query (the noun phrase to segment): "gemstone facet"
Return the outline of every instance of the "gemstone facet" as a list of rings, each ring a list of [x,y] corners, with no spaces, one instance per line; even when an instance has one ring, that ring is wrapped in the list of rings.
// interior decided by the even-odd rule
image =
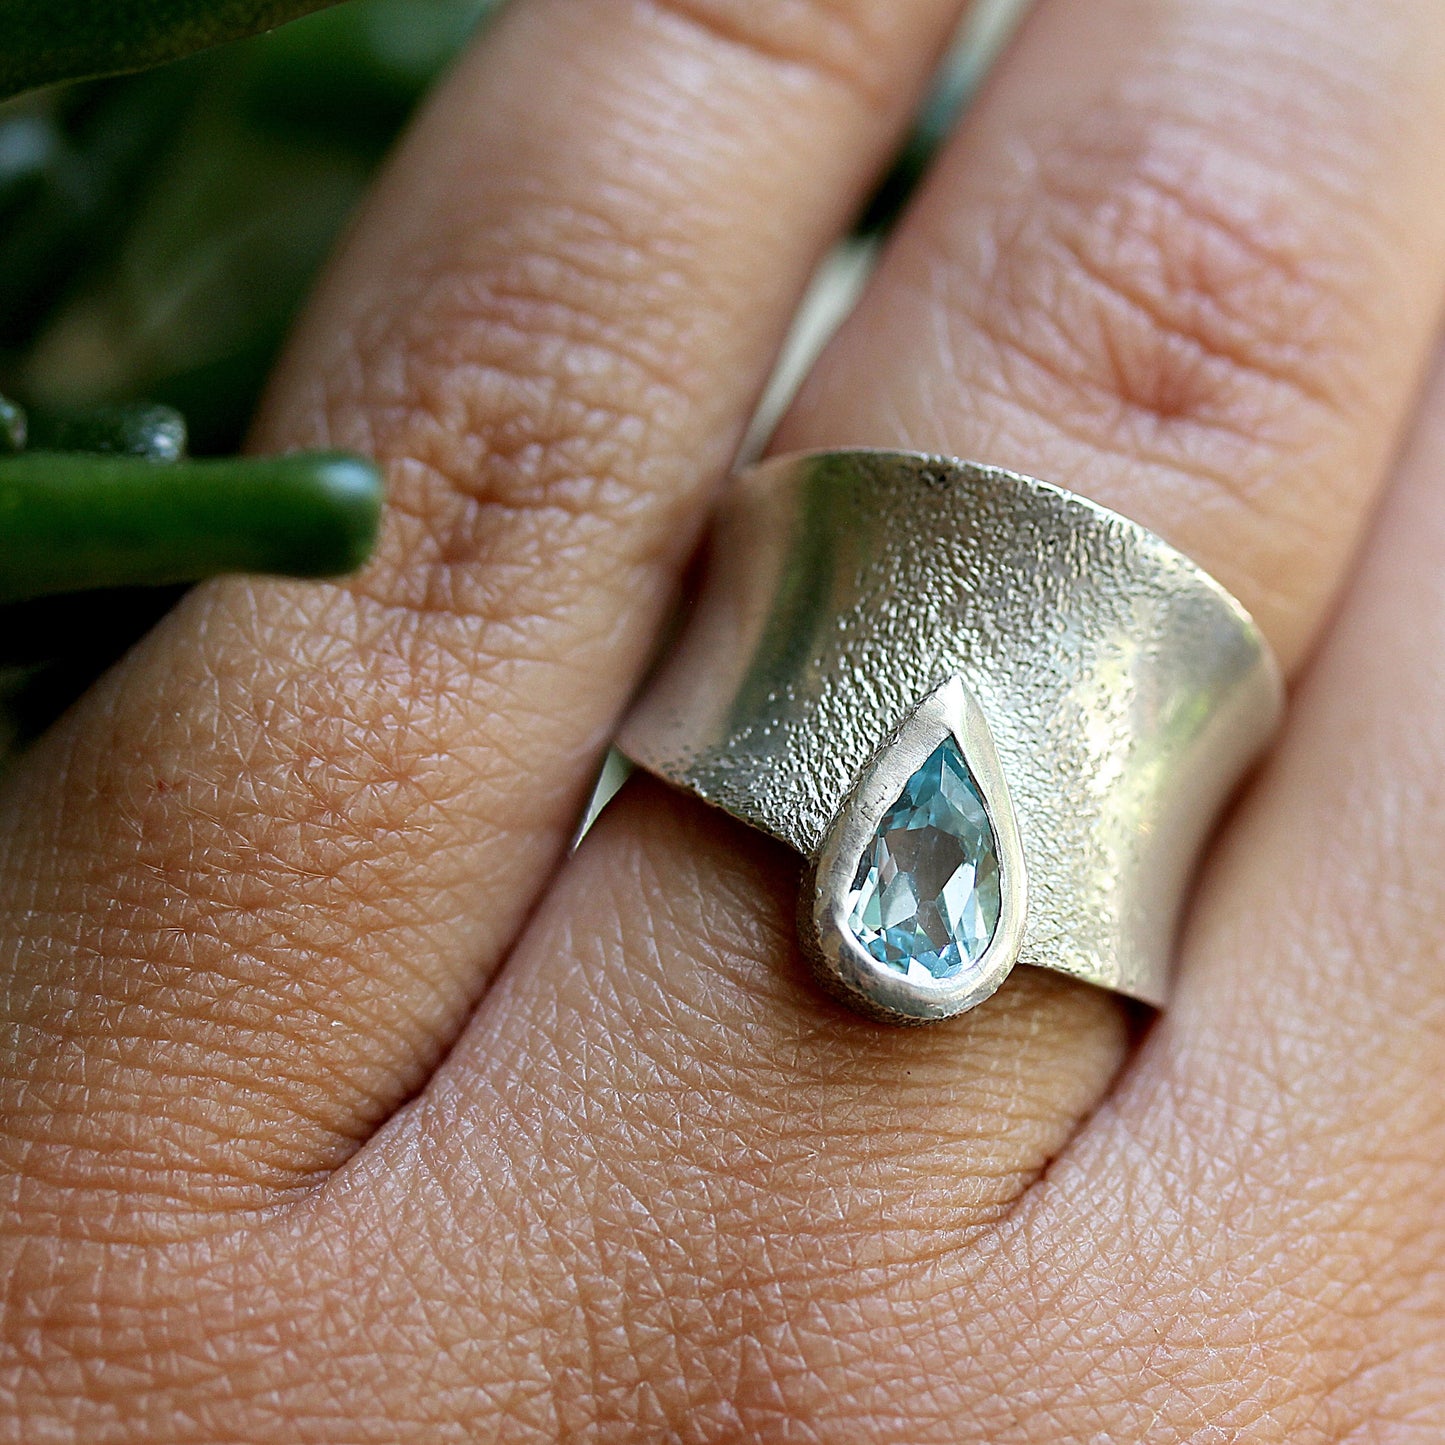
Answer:
[[[917,981],[952,979],[974,968],[986,952],[998,928],[1001,908],[998,844],[981,793],[956,741],[948,736],[913,775],[865,848],[846,903],[847,923],[860,944],[874,959]]]

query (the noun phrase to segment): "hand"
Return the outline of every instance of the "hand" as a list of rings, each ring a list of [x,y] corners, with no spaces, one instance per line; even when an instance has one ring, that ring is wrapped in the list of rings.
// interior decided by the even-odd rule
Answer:
[[[1139,1038],[1113,997],[1024,969],[977,1014],[924,1032],[875,1028],[820,999],[793,956],[794,859],[654,783],[635,782],[573,858],[563,854],[601,752],[635,684],[809,271],[886,158],[956,13],[949,0],[520,0],[439,95],[376,192],[273,388],[264,444],[359,447],[389,463],[394,502],[381,560],[347,586],[230,581],[198,591],[6,779],[0,811],[6,1441],[988,1442],[1437,1441],[1445,1434],[1445,665],[1445,388],[1427,392],[1380,520],[1371,519],[1429,364],[1445,286],[1445,9],[1435,0],[1042,0],[781,431],[780,448],[882,443],[973,455],[1060,481],[1134,516],[1198,559],[1255,612],[1296,684],[1287,736],[1218,841],[1187,927],[1175,1006]]]

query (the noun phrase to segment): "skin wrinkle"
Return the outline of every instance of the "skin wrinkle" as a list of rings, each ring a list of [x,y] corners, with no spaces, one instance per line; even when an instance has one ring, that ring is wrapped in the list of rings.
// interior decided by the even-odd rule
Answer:
[[[1258,295],[1270,299],[1265,316],[1280,314],[1282,291],[1272,280],[1248,282],[1237,302],[1235,281],[1220,275],[1195,276],[1188,285],[1155,274],[1148,258],[1176,257],[1193,246],[1216,250],[1217,218],[1178,210],[1178,197],[1129,165],[1133,200],[1120,200],[1109,183],[1084,188],[1085,196],[1109,195],[1118,215],[1070,217],[1077,202],[1054,195],[1044,176],[1055,169],[1078,188],[1079,148],[1076,138],[1055,164],[1035,170],[1027,215],[1010,222],[1010,238],[998,247],[1007,265],[973,294],[958,295],[956,281],[939,313],[971,325],[997,349],[987,364],[1008,374],[1004,390],[1016,406],[1025,402],[1036,416],[1076,417],[1098,417],[1098,431],[1083,430],[1085,442],[1131,456],[1155,454],[1165,466],[1183,467],[1190,482],[1206,477],[1254,517],[1248,524],[1267,536],[1272,529],[1280,552],[1320,542],[1319,528],[1279,513],[1280,505],[1299,506],[1277,487],[1262,486],[1258,452],[1279,418],[1290,416],[1290,432],[1278,439],[1283,452],[1320,427],[1319,410],[1332,417],[1341,407],[1334,383],[1320,377],[1316,358],[1353,354],[1330,337],[1313,356],[1294,355],[1289,363],[1270,359],[1261,346]],[[1243,444],[1235,449],[1251,463],[1246,467],[1194,467],[1183,431],[1201,426]],[[1317,325],[1321,301],[1340,295],[1331,284],[1307,287],[1284,309]],[[1096,232],[1099,226],[1134,237],[1132,252],[1123,253]],[[1250,352],[1227,336],[1253,314]],[[1298,328],[1280,317],[1287,353],[1300,352]],[[1083,405],[1059,407],[1059,390],[1084,392]],[[1058,290],[1038,289],[1042,277],[1057,281]],[[1162,236],[1145,241],[1145,264],[1140,265],[1140,237]],[[1010,369],[1014,358],[1025,362],[1025,373]],[[1282,262],[1274,260],[1269,275],[1278,278]]]
[[[1056,380],[1072,380],[1158,423],[1209,421],[1225,379],[1238,372],[1281,383],[1291,403],[1310,403],[1300,421],[1307,424],[1314,404],[1333,411],[1341,405],[1338,386],[1305,351],[1299,321],[1318,331],[1324,302],[1343,300],[1336,277],[1310,277],[1296,242],[1263,240],[1263,233],[1282,220],[1236,219],[1213,205],[1207,178],[1175,174],[1183,164],[1199,166],[1197,137],[1166,138],[1154,127],[1143,127],[1146,138],[1127,146],[1115,130],[1095,142],[1086,121],[1084,132],[1043,138],[1040,156],[1022,169],[1014,211],[1000,210],[1005,237],[991,249],[996,262],[976,291],[983,316],[1012,317],[1011,336],[1035,320],[1050,323],[1049,310],[1067,303],[1077,271],[1097,302],[1103,348],[1089,345],[1089,328],[1070,329],[1053,320],[1051,342],[1030,357],[1041,368],[1062,352]],[[1121,316],[1118,336],[1151,337],[1157,350],[1131,357],[1107,323],[1111,312]],[[1243,178],[1237,163],[1220,165],[1221,185],[1237,191]],[[1034,293],[1044,281],[1058,281],[1058,289]],[[1284,204],[1265,195],[1263,202],[1284,213]],[[1231,421],[1225,406],[1216,425]],[[1101,358],[1109,370],[1095,377]]]
[[[1252,989],[1221,973],[1242,950],[1222,932],[1197,945],[1184,997],[1112,1101],[1066,1149],[1072,1127],[1106,1088],[1128,1035],[1108,1000],[1027,978],[964,1027],[902,1042],[827,1011],[794,977],[789,871],[730,827],[637,788],[589,842],[435,1084],[318,1194],[205,1246],[37,1256],[37,1280],[64,1305],[32,1358],[51,1412],[85,1439],[470,1439],[489,1426],[518,1439],[871,1442],[1072,1440],[1333,1440],[1404,1413],[1391,1388],[1406,1359],[1438,1360],[1438,1241],[1403,1220],[1440,1199],[1426,1165],[1445,1130],[1423,1069],[1438,1013],[1416,1013],[1417,1047],[1401,1048],[1364,1009],[1340,1018],[1338,982],[1361,935],[1343,931],[1312,973],[1307,945],[1276,947]],[[1218,903],[1271,918],[1258,858],[1301,864],[1342,831],[1336,814],[1285,805],[1303,794],[1353,806],[1335,766],[1275,794],[1284,821]],[[1326,23],[1265,0],[1225,101],[1264,91],[1290,46],[1310,42],[1329,65],[1357,45],[1338,5]],[[242,806],[264,817],[286,784],[214,685],[211,720],[174,745],[173,764],[225,740],[252,773]],[[927,382],[933,361],[891,344],[868,354],[845,408],[851,425],[916,418],[881,382]],[[1429,920],[1422,867],[1377,988],[1408,1004],[1432,994],[1433,961],[1407,947]],[[1012,91],[1045,97],[1090,70],[1088,53],[1034,24]],[[1107,383],[1201,405],[1144,337],[1133,379],[1118,344],[1095,355]],[[1197,511],[1231,549],[1268,558],[1256,513],[1211,502]],[[1432,15],[1402,4],[1373,17],[1360,65]],[[1363,690],[1352,666],[1347,690],[1433,719],[1431,697],[1404,693],[1386,669]],[[1058,437],[988,408],[976,435],[1016,428],[1020,456],[1047,453]],[[1434,857],[1429,797],[1383,816]],[[1345,1095],[1308,1043],[1324,1025],[1347,1041]],[[1199,0],[1195,30],[1243,25],[1247,6]],[[1359,1107],[1375,1078],[1410,1077],[1389,1114]],[[110,1311],[126,1335],[112,1396],[100,1324]],[[1364,171],[1401,213],[1421,210],[1384,163]],[[1143,12],[1136,3],[1052,0],[1051,15]],[[1369,625],[1361,652],[1383,657],[1378,638],[1421,631],[1414,617]],[[125,1192],[114,1189],[98,1237],[136,1227]],[[247,591],[245,648],[265,639],[275,617]],[[1103,480],[1129,439],[1112,438],[1079,472]],[[515,683],[521,632],[506,627],[495,670]],[[391,976],[377,968],[358,1025],[373,1027]],[[473,543],[473,519],[463,504],[460,531],[436,533],[445,556]],[[1438,748],[1380,749],[1431,777]],[[1198,454],[1159,484],[1188,504]],[[192,784],[225,828],[220,780],[202,773]],[[498,701],[522,713],[506,740],[539,725],[514,685]],[[1439,279],[1401,263],[1412,305]],[[209,607],[199,626],[220,630],[215,657],[241,644]],[[1321,911],[1313,893],[1279,916],[1281,930]],[[1345,427],[1310,447],[1311,459],[1349,450]],[[1382,390],[1407,362],[1372,352]],[[1265,1031],[1256,1017],[1262,1001],[1297,1024]],[[942,429],[962,426],[936,393],[924,399]],[[422,623],[382,612],[419,649]],[[325,788],[300,814],[331,822]],[[306,978],[295,977],[279,997],[302,1008]],[[1364,508],[1346,477],[1332,506]],[[378,810],[396,802],[375,759]],[[1072,265],[1067,249],[1042,248],[1040,265]],[[358,1061],[333,1051],[327,1067],[348,1078]],[[1356,435],[1387,429],[1382,402]],[[397,934],[414,967],[421,931]],[[68,1348],[89,1367],[78,1379],[60,1357]],[[1151,1069],[1160,1100],[1136,1093]],[[289,726],[290,704],[258,730]],[[836,415],[808,422],[832,440]],[[1261,117],[1239,104],[1240,134]],[[1150,310],[1120,323],[1151,331]],[[579,467],[584,494],[602,468]],[[105,704],[123,741],[127,715]],[[1432,1440],[1428,1401],[1414,1412]],[[208,1318],[224,1338],[205,1348]]]
[[[931,327],[939,340],[916,370],[891,371],[866,409],[828,395],[829,377],[849,372],[826,363],[806,394],[802,416],[883,416],[889,430],[847,432],[830,440],[936,446],[1001,461],[1042,452],[1034,467],[1134,513],[1199,556],[1264,618],[1289,657],[1301,652],[1322,605],[1280,560],[1321,552],[1320,529],[1331,525],[1329,555],[1342,556],[1344,491],[1333,508],[1296,502],[1379,473],[1389,449],[1350,465],[1340,455],[1357,438],[1388,436],[1411,389],[1400,382],[1423,353],[1428,324],[1384,361],[1361,366],[1385,320],[1425,261],[1417,242],[1402,245],[1400,208],[1380,203],[1390,188],[1357,180],[1390,133],[1373,115],[1344,126],[1336,107],[1361,84],[1284,86],[1260,64],[1243,65],[1211,22],[1125,5],[1141,32],[1101,63],[1099,83],[1072,82],[1064,104],[1042,97],[1022,103],[1005,70],[974,129],[994,161],[984,168],[947,160],[886,268],[892,314],[875,323],[865,299],[861,338],[834,349],[914,350]],[[1290,67],[1342,70],[1338,51],[1287,49],[1298,28],[1272,7],[1254,25]],[[958,427],[959,393],[1029,410],[1007,448],[996,452],[997,408]],[[1204,479],[1220,484],[1225,502],[1212,529],[1194,523]],[[1407,125],[1419,91],[1394,87],[1389,111]],[[1137,466],[1098,465],[1100,453],[1153,460],[1158,480]],[[1230,518],[1236,494],[1270,526]],[[1371,50],[1404,67],[1385,34],[1371,37]],[[1416,169],[1390,140],[1391,166],[1412,177]],[[1277,465],[1263,463],[1260,443],[1278,440]],[[1150,62],[1121,66],[1116,56],[1144,49]],[[1226,541],[1236,536],[1259,539],[1242,556]],[[1277,618],[1270,609],[1274,596],[1296,595]],[[1327,407],[1312,428],[1307,397]],[[1439,314],[1438,276],[1425,316]],[[783,445],[814,440],[794,426]],[[1048,443],[1054,429],[1083,447]],[[1197,358],[1213,357],[1207,385]]]
[[[885,8],[864,0],[787,0],[769,7],[741,6],[730,0],[644,0],[660,14],[693,26],[730,47],[777,63],[785,71],[796,70],[831,81],[872,110],[886,116],[892,108],[891,76],[878,62],[879,55],[888,53],[893,35],[892,18]]]
[[[856,1262],[851,1256],[841,1261],[840,1280],[845,1280],[849,1290],[859,1287],[867,1288],[871,1278],[867,1273],[859,1274]],[[779,1260],[775,1259],[761,1261],[754,1259],[750,1265],[750,1270],[762,1269],[770,1280],[787,1280],[786,1272],[781,1274]],[[566,1179],[577,1180],[577,1158],[574,1150],[563,1146],[558,1156],[566,1158]],[[778,1197],[775,1180],[767,1179],[765,1186],[770,1204],[757,1215],[760,1221],[769,1218]],[[812,1285],[818,1285],[818,1270],[815,1263],[804,1267],[798,1278],[802,1280],[811,1280]],[[696,1298],[696,1284],[683,1287],[675,1287],[674,1292],[683,1298]],[[719,1208],[727,1208],[725,1197],[721,1199],[710,1198],[703,1208],[714,1212]],[[740,1227],[746,1237],[754,1237],[756,1226],[750,1221],[740,1221]],[[514,1077],[505,1058],[500,1060],[496,1065],[506,1077]],[[600,1211],[593,1205],[578,1214],[582,1218],[595,1218]],[[556,1151],[543,1145],[542,1150],[543,1156],[555,1155]],[[749,1260],[749,1251],[744,1250],[740,1260]],[[525,1152],[536,1153],[535,1146],[528,1146]],[[514,1151],[509,1146],[509,1155]]]

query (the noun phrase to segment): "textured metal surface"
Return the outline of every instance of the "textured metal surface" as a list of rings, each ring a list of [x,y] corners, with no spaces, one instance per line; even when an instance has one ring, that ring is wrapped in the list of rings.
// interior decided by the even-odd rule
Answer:
[[[1157,1004],[1164,1000],[1177,910],[1198,852],[1217,811],[1277,727],[1283,696],[1277,669],[1248,614],[1196,565],[1137,524],[1049,484],[1000,470],[908,453],[846,452],[777,459],[737,479],[719,514],[703,585],[674,652],[623,729],[619,746],[638,764],[816,859],[844,800],[890,734],[948,677],[961,676],[983,709],[1011,792],[1028,871],[1030,903],[1020,958]]]

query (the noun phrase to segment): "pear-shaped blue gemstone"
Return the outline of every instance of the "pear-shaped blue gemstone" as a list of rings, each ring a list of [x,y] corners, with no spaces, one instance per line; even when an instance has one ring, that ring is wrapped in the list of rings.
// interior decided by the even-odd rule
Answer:
[[[848,923],[860,943],[875,959],[918,981],[951,979],[978,963],[995,935],[1000,917],[1000,873],[997,841],[980,792],[955,740],[949,736],[910,779],[898,801],[890,808],[863,854],[847,903]]]

